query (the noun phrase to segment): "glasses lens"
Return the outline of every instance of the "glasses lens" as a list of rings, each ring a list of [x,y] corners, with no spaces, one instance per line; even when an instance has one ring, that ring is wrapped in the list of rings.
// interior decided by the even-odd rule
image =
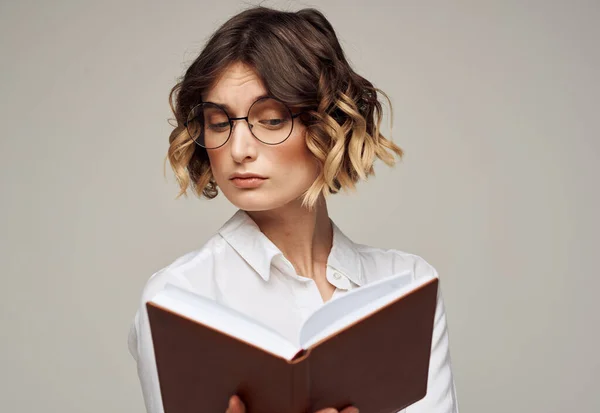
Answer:
[[[271,98],[265,98],[256,102],[251,108],[248,117],[252,132],[256,138],[267,144],[275,144],[280,143],[287,139],[292,130],[292,119],[290,111],[286,105],[279,101]]]
[[[230,125],[228,115],[219,107],[210,103],[202,103],[194,108],[188,116],[187,127],[188,132],[194,141],[204,148],[216,148],[223,145],[228,139],[230,132]]]

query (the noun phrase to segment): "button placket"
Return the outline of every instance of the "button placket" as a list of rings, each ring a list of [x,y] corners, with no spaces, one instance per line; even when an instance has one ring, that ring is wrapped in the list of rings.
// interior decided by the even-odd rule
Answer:
[[[283,273],[285,282],[289,285],[290,289],[295,301],[296,306],[303,320],[306,320],[308,316],[314,312],[322,303],[321,297],[317,287],[313,280],[298,276],[290,265],[286,270],[289,272],[287,274]]]
[[[333,267],[329,266],[327,269],[327,277],[328,281],[338,289],[346,290],[350,288],[351,285],[349,280],[344,273],[340,271]]]

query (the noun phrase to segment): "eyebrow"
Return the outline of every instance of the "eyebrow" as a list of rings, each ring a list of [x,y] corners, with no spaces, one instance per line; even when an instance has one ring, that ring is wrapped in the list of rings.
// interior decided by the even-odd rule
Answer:
[[[229,112],[231,112],[231,107],[225,103],[218,102],[214,101],[208,101],[206,102],[214,103],[224,108]],[[253,104],[256,100],[267,97],[270,97],[270,95],[266,94],[262,94],[260,95],[255,97],[252,101]]]

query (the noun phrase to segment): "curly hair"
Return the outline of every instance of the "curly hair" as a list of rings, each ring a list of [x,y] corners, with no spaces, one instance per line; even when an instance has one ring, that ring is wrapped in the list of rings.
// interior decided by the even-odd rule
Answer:
[[[180,186],[179,196],[186,194],[189,186],[199,196],[214,198],[218,192],[206,149],[196,145],[188,133],[184,123],[193,107],[201,102],[201,96],[215,84],[223,70],[234,63],[240,62],[251,67],[262,81],[269,94],[304,112],[300,119],[306,126],[306,144],[321,166],[319,177],[303,195],[303,205],[313,207],[321,194],[337,193],[341,189],[354,189],[356,182],[374,174],[373,165],[377,157],[391,167],[395,162],[394,154],[401,158],[403,151],[380,133],[382,106],[378,98],[378,93],[385,97],[391,110],[391,103],[387,95],[353,70],[347,60],[332,26],[322,13],[312,8],[289,12],[259,6],[245,10],[226,21],[209,39],[204,48],[169,94],[169,103],[174,114],[176,123],[169,137],[168,159]]]

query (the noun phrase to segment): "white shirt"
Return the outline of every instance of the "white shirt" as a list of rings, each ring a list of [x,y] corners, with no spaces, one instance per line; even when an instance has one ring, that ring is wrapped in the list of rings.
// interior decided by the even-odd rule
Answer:
[[[239,209],[201,249],[186,254],[152,276],[144,287],[140,304],[129,333],[129,351],[137,362],[137,368],[147,413],[163,413],[161,397],[145,303],[169,282],[215,300],[250,316],[279,332],[293,341],[304,319],[324,303],[313,279],[297,275],[294,268],[281,252],[262,232],[246,212]],[[437,271],[419,256],[395,250],[375,248],[354,243],[333,223],[333,242],[326,269],[327,280],[336,287],[331,299],[335,299],[349,290],[394,274],[409,270],[415,278],[429,274],[437,277]],[[458,407],[450,360],[447,327],[441,291],[438,296],[434,325],[427,394],[425,398],[402,411],[406,413],[458,413]],[[202,412],[202,406],[198,406],[198,412]]]

